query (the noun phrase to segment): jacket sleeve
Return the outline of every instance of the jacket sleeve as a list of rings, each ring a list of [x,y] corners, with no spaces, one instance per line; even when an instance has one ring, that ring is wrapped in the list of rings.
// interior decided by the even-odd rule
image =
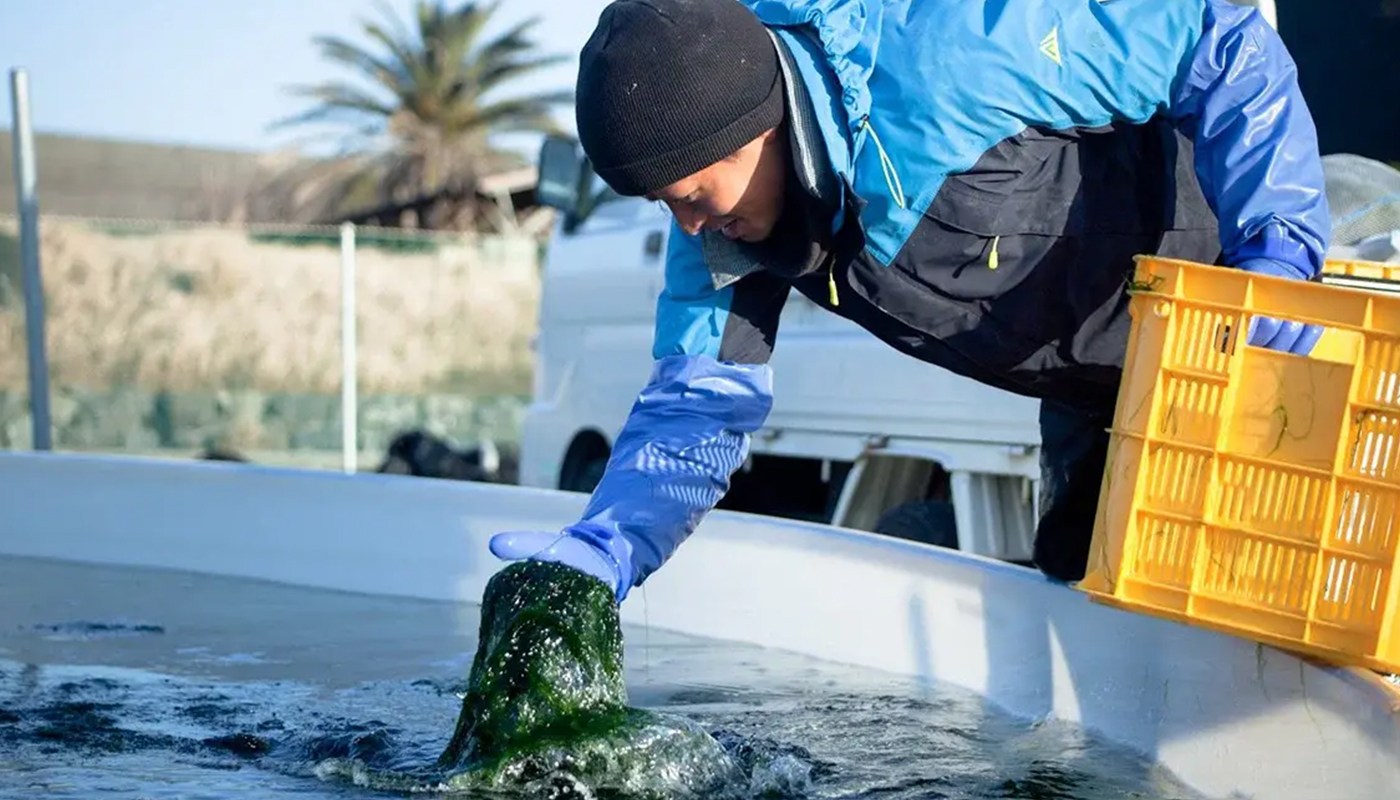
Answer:
[[[1219,221],[1225,263],[1234,265],[1251,258],[1268,258],[1290,265],[1303,280],[1320,273],[1332,230],[1315,124],[1298,86],[1296,66],[1278,34],[1256,10],[1219,0],[1205,0],[1200,38],[1188,53],[1169,111],[1195,145],[1195,173]]]
[[[615,442],[606,470],[585,510],[582,521],[607,526],[626,539],[631,549],[632,585],[638,585],[666,562],[728,489],[731,475],[747,458],[751,434],[764,424],[772,405],[770,358],[780,314],[789,290],[787,283],[765,272],[755,272],[719,290],[702,260],[699,238],[686,234],[673,224],[666,257],[665,286],[658,300],[653,350],[654,364],[650,379],[639,394]]]
[[[1042,42],[1040,55],[1022,61],[1022,84],[1032,86],[1030,121],[1053,125],[1101,125],[1116,120],[1142,121],[1161,114],[1193,141],[1196,176],[1218,221],[1225,264],[1236,265],[1250,258],[1267,257],[1288,264],[1298,277],[1310,278],[1320,271],[1332,231],[1316,128],[1299,87],[1296,65],[1280,37],[1257,10],[1225,0],[1121,0],[1075,3],[1073,14],[1064,14],[1064,4],[1039,0],[1035,6],[1045,18],[1038,29],[1051,28],[1055,39]],[[1060,15],[1066,17],[1061,26],[1052,27]]]

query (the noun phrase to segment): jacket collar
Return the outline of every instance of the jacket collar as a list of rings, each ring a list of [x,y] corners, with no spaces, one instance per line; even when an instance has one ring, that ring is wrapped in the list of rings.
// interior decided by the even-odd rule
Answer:
[[[831,225],[834,233],[843,219],[844,197],[842,177],[848,174],[850,159],[849,141],[841,123],[844,117],[839,106],[839,91],[829,69],[824,70],[822,53],[810,34],[799,31],[773,31],[769,31],[779,58],[780,73],[784,88],[791,168],[803,190],[835,210]],[[714,231],[704,231],[701,235],[703,255],[716,289],[720,289],[761,268],[760,264],[748,254],[743,246]]]
[[[871,110],[871,96],[868,83],[874,67],[883,20],[882,3],[877,0],[741,0],[768,27],[810,36],[815,42],[824,65],[835,75],[833,86],[844,113],[842,122],[846,136],[854,138]]]

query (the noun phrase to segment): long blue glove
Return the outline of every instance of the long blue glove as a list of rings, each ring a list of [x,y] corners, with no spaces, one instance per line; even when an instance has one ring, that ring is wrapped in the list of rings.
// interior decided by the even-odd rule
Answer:
[[[1289,320],[1282,320],[1266,317],[1252,319],[1247,341],[1251,345],[1302,355],[1309,355],[1323,333],[1323,328]],[[1237,265],[1239,269],[1253,273],[1300,280],[1308,279],[1298,268],[1286,262],[1265,258],[1253,258],[1244,261]]]
[[[660,358],[646,387],[641,391],[618,437],[607,468],[579,522],[558,531],[517,531],[498,534],[489,542],[492,553],[505,560],[531,559],[561,562],[599,578],[613,588],[619,603],[671,556],[728,488],[730,476],[747,458],[749,436],[763,424],[772,404],[771,371],[766,365],[745,365],[721,362],[709,356],[673,355]]]
[[[1257,10],[1221,0],[1206,0],[1203,7],[1202,29],[1169,111],[1195,142],[1195,174],[1220,223],[1225,263],[1258,274],[1301,280],[1309,280],[1321,270],[1332,228],[1315,124],[1299,87],[1296,64],[1279,36]],[[1247,340],[1251,345],[1303,355],[1309,354],[1322,334],[1322,328],[1269,318],[1254,319]]]
[[[531,531],[506,531],[493,536],[488,546],[495,557],[508,561],[529,559],[560,563],[596,577],[610,587],[619,603],[626,597],[633,573],[631,562],[632,545],[624,538],[605,526],[589,522],[580,522],[559,532]]]
[[[1201,34],[1181,77],[1170,113],[1195,143],[1195,170],[1201,187],[1219,221],[1225,263],[1241,267],[1259,259],[1282,262],[1278,267],[1264,267],[1261,272],[1308,280],[1322,269],[1332,228],[1316,128],[1298,82],[1297,67],[1282,40],[1257,10],[1222,0],[1206,0]]]

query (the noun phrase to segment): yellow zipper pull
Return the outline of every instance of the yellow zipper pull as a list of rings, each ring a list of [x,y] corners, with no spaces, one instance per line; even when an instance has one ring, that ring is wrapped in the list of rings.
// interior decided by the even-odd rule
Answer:
[[[999,235],[994,237],[988,259],[988,265],[989,269],[993,270],[997,269],[999,262],[999,257],[997,248],[999,241]]]
[[[828,275],[829,279],[829,297],[832,307],[839,306],[839,300],[837,286],[834,277],[834,259],[833,263],[829,265]]]

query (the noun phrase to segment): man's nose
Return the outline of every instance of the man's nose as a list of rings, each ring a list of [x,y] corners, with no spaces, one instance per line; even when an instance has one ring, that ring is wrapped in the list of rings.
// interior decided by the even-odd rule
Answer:
[[[705,224],[707,217],[703,214],[678,204],[673,210],[673,214],[682,230],[691,235],[697,235]]]

